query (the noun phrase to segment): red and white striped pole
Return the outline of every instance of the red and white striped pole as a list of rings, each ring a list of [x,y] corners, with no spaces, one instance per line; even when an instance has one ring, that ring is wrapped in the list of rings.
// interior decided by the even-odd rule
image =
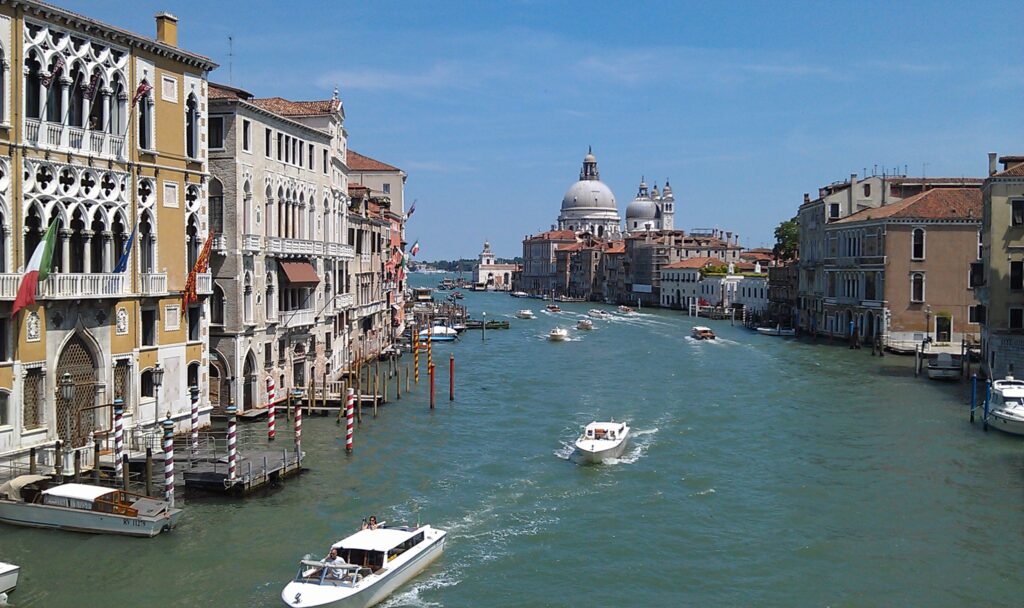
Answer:
[[[237,420],[236,415],[238,407],[232,404],[226,407],[226,412],[228,416],[227,443],[228,443],[228,477],[229,481],[235,481],[237,474],[237,451],[236,447],[237,439]]]
[[[275,385],[273,377],[269,377],[268,380],[267,394],[268,402],[268,440],[271,441],[275,440],[276,436],[276,420],[275,422],[276,406],[275,400],[276,394]]]
[[[164,442],[163,446],[164,452],[165,498],[172,508],[174,505],[174,483],[175,479],[174,462],[174,446],[173,442],[174,430],[174,423],[169,417],[162,422],[164,433]]]
[[[124,403],[122,398],[115,398],[113,403],[114,407],[114,445],[115,451],[114,455],[115,463],[115,477],[123,481],[125,472],[123,470],[123,423]],[[96,464],[98,471],[98,462]]]
[[[194,385],[190,387],[191,405],[191,455],[193,459],[197,459],[199,451],[199,387]]]
[[[296,408],[295,413],[295,424],[294,431],[296,454],[297,462],[301,462],[302,456],[301,442],[302,426],[302,406]]]
[[[355,397],[353,388],[348,388],[346,398],[346,452],[350,454],[353,450],[353,437],[354,415],[354,405]]]

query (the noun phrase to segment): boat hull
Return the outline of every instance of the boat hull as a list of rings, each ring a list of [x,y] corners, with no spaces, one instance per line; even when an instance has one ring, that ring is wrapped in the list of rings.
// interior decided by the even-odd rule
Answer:
[[[152,537],[175,527],[182,511],[174,508],[166,517],[149,518],[145,517],[128,517],[112,514],[46,505],[24,503],[0,500],[0,522],[22,526],[101,534],[112,534],[141,537]]]
[[[952,368],[939,368],[927,367],[927,374],[930,379],[939,380],[958,380],[961,375],[961,370],[959,366]]]
[[[771,336],[788,337],[795,337],[795,330],[791,329],[763,328],[756,328],[756,330],[759,334]]]
[[[0,562],[0,594],[13,592],[17,586],[20,569],[17,565],[7,564]]]
[[[596,445],[599,443],[611,443],[613,442],[588,440],[577,441],[575,445],[575,452],[577,460],[582,463],[601,463],[608,459],[619,458],[624,453],[628,443],[629,438],[628,435],[616,443],[605,448]]]
[[[295,608],[305,608],[321,606],[328,606],[332,608],[368,608],[376,605],[388,598],[394,591],[417,576],[433,562],[440,557],[443,551],[447,535],[443,534],[415,557],[381,579],[355,593],[339,598],[330,597],[335,588],[292,582],[282,592],[282,599],[286,605]],[[295,602],[296,593],[301,594],[300,601]]]
[[[988,426],[1006,433],[1020,436],[1024,436],[1024,420],[1008,415],[1002,411],[997,409],[990,412],[987,421]]]

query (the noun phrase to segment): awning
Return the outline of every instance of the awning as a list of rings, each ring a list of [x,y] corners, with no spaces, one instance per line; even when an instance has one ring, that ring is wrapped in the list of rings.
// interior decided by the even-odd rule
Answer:
[[[312,287],[318,285],[320,281],[315,269],[309,262],[301,261],[280,261],[279,264],[285,275],[286,279],[290,285],[302,287]]]

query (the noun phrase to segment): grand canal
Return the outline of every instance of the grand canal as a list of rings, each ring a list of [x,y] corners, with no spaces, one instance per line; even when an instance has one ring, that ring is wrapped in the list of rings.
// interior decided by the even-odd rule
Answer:
[[[569,343],[548,343],[543,336],[557,324],[571,328],[590,305],[566,304],[560,316],[541,313],[531,322],[512,318],[517,308],[542,309],[541,302],[493,294],[468,294],[465,302],[477,316],[511,320],[511,330],[467,333],[460,343],[435,349],[441,387],[446,388],[448,352],[457,356],[457,399],[452,405],[441,388],[436,411],[428,410],[426,383],[357,427],[355,455],[345,456],[341,429],[332,418],[307,418],[303,428],[310,473],[269,493],[242,502],[191,498],[183,523],[175,532],[144,541],[2,527],[0,556],[23,566],[22,585],[12,599],[17,606],[275,606],[297,560],[306,552],[323,553],[330,542],[350,533],[369,513],[391,522],[420,520],[450,530],[448,549],[440,561],[390,599],[387,606],[733,606],[1020,605],[1024,564],[1024,461],[1021,442],[969,425],[963,388],[913,378],[910,360],[833,346],[758,336],[726,322],[710,322],[721,339],[715,344],[687,340],[691,320],[678,312],[656,311],[598,322],[593,332],[572,330]],[[628,420],[637,434],[632,448],[619,463],[581,468],[567,458],[568,446],[582,424],[611,417]]]

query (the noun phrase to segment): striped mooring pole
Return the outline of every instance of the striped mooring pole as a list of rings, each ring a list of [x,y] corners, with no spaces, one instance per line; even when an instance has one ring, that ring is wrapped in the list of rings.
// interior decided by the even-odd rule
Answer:
[[[167,500],[170,506],[174,507],[174,480],[175,476],[174,463],[174,446],[173,442],[174,430],[174,423],[169,417],[163,421],[164,441],[163,447],[164,451],[165,500]]]
[[[433,369],[432,356],[432,324],[428,326],[427,349],[427,364],[428,370]]]
[[[191,455],[193,460],[198,459],[199,449],[199,388],[196,384],[190,387],[191,409]]]
[[[297,462],[301,462],[302,456],[301,442],[302,426],[302,406],[296,407],[294,423],[295,423],[294,432],[295,445]]]
[[[228,416],[227,440],[228,442],[228,479],[233,482],[237,476],[237,406],[232,404],[226,407],[226,412]]]
[[[275,400],[276,394],[275,385],[273,377],[268,378],[268,386],[267,390],[268,394],[268,420],[267,425],[268,437],[268,441],[274,441],[276,437],[276,419],[275,421],[276,407]]]
[[[124,400],[120,397],[114,399],[114,427],[115,435],[114,439],[115,447],[115,477],[123,481],[125,473],[122,462],[124,453],[123,428]],[[95,463],[98,469],[99,463]]]
[[[348,388],[346,396],[346,453],[352,453],[353,449],[354,406],[355,396],[353,388]]]
[[[418,385],[420,372],[419,367],[420,353],[419,334],[418,329],[415,325],[413,329],[414,335],[414,381]]]

